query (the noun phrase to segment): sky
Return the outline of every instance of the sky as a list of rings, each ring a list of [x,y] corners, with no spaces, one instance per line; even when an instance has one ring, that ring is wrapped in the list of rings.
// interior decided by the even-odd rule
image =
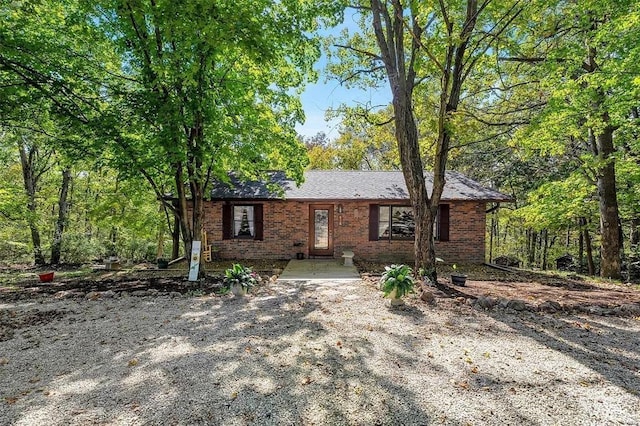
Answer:
[[[346,88],[340,85],[339,81],[335,80],[326,81],[326,77],[319,65],[315,66],[320,74],[318,82],[308,86],[302,95],[301,100],[305,112],[306,120],[304,124],[299,124],[296,128],[299,134],[308,138],[322,131],[331,139],[338,137],[339,119],[325,122],[325,112],[331,108],[336,108],[343,104],[352,106],[369,103],[373,105],[380,105],[389,103],[391,95],[388,87],[366,89]]]
[[[325,112],[331,108],[336,108],[343,104],[354,106],[359,104],[384,105],[390,103],[391,97],[390,88],[386,85],[379,88],[362,89],[354,88],[347,89],[334,79],[328,80],[325,71],[327,60],[324,53],[314,67],[319,75],[318,81],[307,86],[301,97],[303,108],[305,112],[306,120],[304,124],[300,124],[295,128],[299,134],[307,138],[323,131],[331,140],[339,135],[339,119],[325,121]],[[331,29],[327,29],[321,32],[324,35],[338,35],[343,28],[348,28],[350,32],[357,31],[355,12],[347,10],[343,24]]]

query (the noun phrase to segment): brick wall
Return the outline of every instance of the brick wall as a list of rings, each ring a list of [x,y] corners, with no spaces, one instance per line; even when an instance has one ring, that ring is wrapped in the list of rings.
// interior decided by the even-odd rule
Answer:
[[[240,239],[222,240],[222,202],[208,202],[205,208],[205,229],[210,243],[214,245],[222,259],[288,259],[295,258],[297,251],[309,255],[309,217],[310,205],[315,203],[277,200],[278,201],[263,201],[264,239],[260,241]],[[410,261],[413,257],[413,241],[398,241],[390,240],[369,241],[369,202],[356,201],[334,202],[333,235],[334,257],[340,257],[344,249],[353,249],[356,258],[389,262],[396,261]],[[447,202],[450,206],[450,240],[445,242],[436,241],[436,254],[447,263],[481,263],[485,261],[485,202],[461,202]],[[338,213],[338,204],[342,205],[343,213]]]

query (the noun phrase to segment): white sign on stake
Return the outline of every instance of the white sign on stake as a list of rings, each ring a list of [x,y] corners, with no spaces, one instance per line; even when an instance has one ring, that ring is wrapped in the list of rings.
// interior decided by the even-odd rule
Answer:
[[[200,261],[201,241],[192,241],[192,251],[190,265],[188,280],[191,281],[197,281],[198,277]]]

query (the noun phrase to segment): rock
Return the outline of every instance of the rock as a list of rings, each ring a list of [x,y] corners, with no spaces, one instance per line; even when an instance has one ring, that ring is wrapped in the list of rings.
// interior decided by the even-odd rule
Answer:
[[[558,312],[562,310],[562,305],[559,303],[555,301],[547,300],[539,305],[538,308],[541,311],[552,313],[554,313]]]
[[[486,297],[480,296],[476,301],[477,306],[481,308],[486,310],[490,310],[494,308],[494,307],[497,303],[497,299],[490,297]]]
[[[116,294],[113,290],[109,290],[101,293],[101,297],[104,298],[113,298],[117,296]]]
[[[423,289],[420,296],[420,299],[425,302],[431,304],[435,303],[435,299],[434,294],[430,291]]]
[[[55,293],[53,297],[56,299],[68,299],[76,297],[80,297],[84,295],[83,293],[79,293],[75,291],[67,290],[62,290],[64,291],[59,291]]]
[[[94,301],[99,299],[100,297],[100,293],[96,291],[90,291],[83,297],[88,300],[92,300]]]
[[[629,315],[636,316],[640,315],[640,304],[639,304],[627,303],[629,304],[624,304],[620,306],[621,311],[626,314]]]
[[[144,297],[148,295],[148,294],[147,290],[136,290],[131,293],[132,296],[139,297]]]
[[[602,307],[593,305],[594,306],[587,306],[586,308],[586,312],[590,314],[595,315],[601,316],[604,314],[604,310]]]
[[[509,300],[502,298],[500,299],[498,299],[498,301],[496,305],[498,307],[504,309],[508,307]]]
[[[525,302],[521,300],[516,299],[512,299],[507,302],[507,307],[514,310],[519,311],[523,311],[527,309],[527,306]]]

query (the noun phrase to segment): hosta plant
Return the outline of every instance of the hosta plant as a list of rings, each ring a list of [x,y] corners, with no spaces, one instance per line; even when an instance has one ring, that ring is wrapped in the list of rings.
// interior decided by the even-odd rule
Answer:
[[[230,268],[225,270],[225,275],[224,282],[227,286],[232,287],[235,285],[240,285],[245,291],[257,284],[257,274],[251,270],[251,269],[240,264],[235,264]]]
[[[385,297],[389,297],[393,299],[400,299],[405,295],[414,292],[414,287],[415,281],[412,269],[406,265],[402,264],[400,265],[396,265],[386,266],[380,281],[382,290]]]

